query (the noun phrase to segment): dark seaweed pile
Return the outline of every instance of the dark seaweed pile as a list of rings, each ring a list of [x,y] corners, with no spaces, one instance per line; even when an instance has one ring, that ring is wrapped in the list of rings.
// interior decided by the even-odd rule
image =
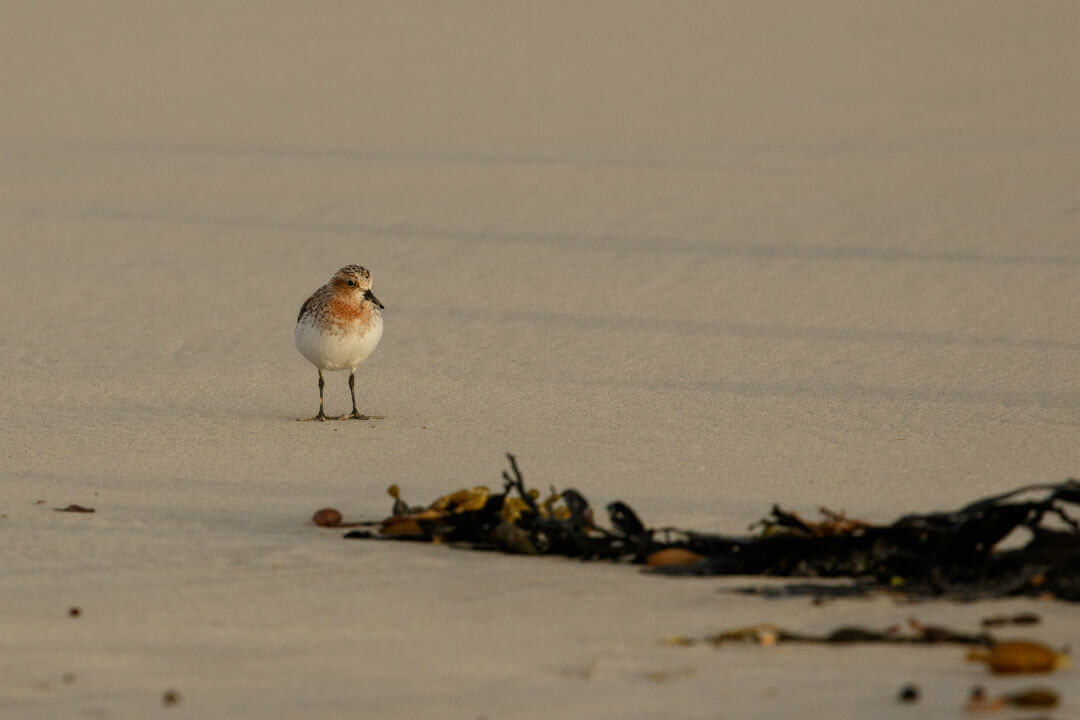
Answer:
[[[546,501],[526,488],[515,458],[509,454],[510,472],[503,472],[503,492],[490,494],[485,487],[456,493],[426,507],[411,507],[395,496],[394,515],[380,522],[357,524],[378,527],[380,532],[352,531],[345,537],[432,541],[511,552],[648,563],[650,572],[666,575],[748,575],[853,578],[852,585],[817,586],[816,595],[860,595],[880,589],[916,597],[982,598],[1012,596],[1045,596],[1080,602],[1080,525],[1073,517],[1080,504],[1080,481],[1024,486],[1008,493],[982,498],[953,511],[906,515],[887,525],[873,525],[822,510],[825,520],[816,524],[775,506],[749,536],[733,536],[645,526],[630,506],[618,501],[606,506],[610,529],[598,526],[586,498],[575,490],[552,491]],[[1017,528],[1027,528],[1032,536],[1024,545],[1003,550],[996,546]],[[684,565],[654,562],[659,551],[680,548]],[[791,586],[791,593],[807,593],[807,584]],[[764,594],[784,594],[774,589]]]

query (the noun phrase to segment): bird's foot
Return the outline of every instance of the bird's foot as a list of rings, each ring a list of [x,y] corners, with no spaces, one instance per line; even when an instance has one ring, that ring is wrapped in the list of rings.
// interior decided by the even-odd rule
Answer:
[[[317,415],[311,417],[307,417],[297,418],[298,421],[325,421],[333,419],[340,419],[344,417],[339,418],[335,418],[328,416],[321,409]]]
[[[385,419],[385,416],[370,416],[364,415],[355,410],[353,410],[348,416],[347,418],[367,421],[368,420],[372,420]]]

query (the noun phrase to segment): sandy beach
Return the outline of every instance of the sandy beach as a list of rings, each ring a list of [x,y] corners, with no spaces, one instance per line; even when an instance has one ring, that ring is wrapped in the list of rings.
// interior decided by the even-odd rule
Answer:
[[[961,504],[984,494],[1080,475],[1080,13],[1076,2],[822,3],[142,3],[0,3],[0,303],[5,315],[0,340],[0,716],[7,718],[730,718],[959,717],[972,684],[1005,691],[1031,682],[992,679],[957,648],[666,647],[660,639],[767,621],[813,633],[844,624],[891,625],[911,617],[973,629],[987,613],[1037,610],[1044,623],[1015,633],[1080,648],[1076,609],[1060,602],[772,601],[729,593],[748,579],[659,579],[624,565],[475,553],[438,546],[355,542],[309,522],[315,509],[332,505],[351,518],[379,519],[390,511],[389,484],[417,504],[464,486],[499,484],[507,450],[517,455],[530,485],[577,488],[598,507],[621,498],[652,524],[739,533],[776,503],[810,515],[823,505],[874,521]],[[292,347],[296,313],[306,296],[349,262],[370,267],[387,322],[381,345],[357,373],[358,401],[379,422],[296,423],[317,408],[316,370]],[[1075,671],[1041,680],[1066,694],[1056,717],[1080,717]],[[348,410],[346,375],[327,375],[327,412]],[[907,681],[924,691],[917,710],[894,701]],[[92,515],[53,512],[72,503],[96,508]]]

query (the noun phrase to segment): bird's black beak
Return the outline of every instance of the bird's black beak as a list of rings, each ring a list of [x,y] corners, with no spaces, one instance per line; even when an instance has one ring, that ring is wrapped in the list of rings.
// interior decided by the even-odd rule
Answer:
[[[385,309],[385,307],[375,296],[369,288],[364,294],[364,298],[374,303],[377,307],[381,309]]]

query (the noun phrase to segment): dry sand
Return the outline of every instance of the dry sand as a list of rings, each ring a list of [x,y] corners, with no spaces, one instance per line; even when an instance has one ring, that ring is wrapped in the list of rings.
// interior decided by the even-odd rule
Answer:
[[[353,517],[384,515],[392,482],[416,503],[463,485],[497,482],[506,449],[518,453],[529,482],[577,487],[598,506],[619,497],[652,522],[737,533],[775,501],[809,513],[822,503],[873,519],[955,505],[980,494],[1080,473],[1080,10],[1075,2],[825,3],[151,3],[5,2],[0,8],[0,372],[3,380],[0,521],[0,716],[6,718],[590,718],[955,717],[970,685],[987,679],[955,649],[663,648],[658,639],[768,620],[812,632],[851,622],[886,625],[910,616],[971,627],[986,613],[1035,608],[1047,618],[1037,636],[1080,647],[1076,610],[1057,603],[922,604],[753,600],[720,591],[744,581],[657,579],[625,566],[476,554],[439,547],[347,542],[307,523],[312,510],[332,504]],[[362,409],[388,416],[378,423],[296,424],[316,408],[315,372],[291,346],[298,305],[341,264],[367,265],[387,310],[384,341],[358,374]],[[920,710],[895,705],[896,688],[910,680],[924,687]],[[330,377],[328,410],[347,408],[345,376]],[[71,502],[98,508],[92,516],[52,512]],[[1073,673],[1064,716],[1080,716]],[[180,706],[162,706],[165,689],[179,690]]]

